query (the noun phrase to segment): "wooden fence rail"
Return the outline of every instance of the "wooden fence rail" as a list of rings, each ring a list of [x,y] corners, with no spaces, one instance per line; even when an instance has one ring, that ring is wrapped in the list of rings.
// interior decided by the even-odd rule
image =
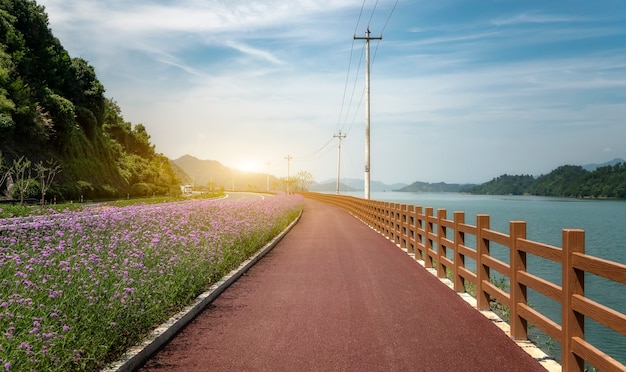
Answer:
[[[626,371],[624,365],[585,340],[584,327],[585,318],[589,318],[626,337],[626,315],[585,297],[584,273],[589,273],[626,286],[626,265],[590,256],[585,254],[585,234],[583,230],[567,229],[562,230],[562,247],[556,247],[526,239],[526,223],[522,221],[510,221],[509,234],[490,230],[490,220],[488,215],[476,215],[476,225],[466,225],[464,212],[454,212],[453,219],[448,219],[446,209],[439,209],[435,215],[433,208],[368,200],[349,196],[314,193],[302,193],[306,197],[321,200],[341,207],[423,261],[426,267],[435,268],[438,276],[442,279],[451,273],[454,289],[460,292],[465,291],[467,283],[472,283],[476,290],[477,307],[482,310],[489,310],[491,300],[495,300],[509,308],[511,336],[516,339],[527,339],[529,322],[561,344],[561,362],[563,371],[585,371],[585,361],[602,371]],[[536,256],[559,264],[561,268],[561,286],[527,272],[527,255]],[[528,305],[527,289],[533,290],[561,304],[561,325]],[[497,259],[491,253],[491,243],[507,248],[509,253],[509,264]],[[508,292],[491,283],[491,270],[496,271],[510,282]],[[475,262],[475,270],[466,266],[466,257]],[[467,244],[467,236],[474,236],[474,247]]]

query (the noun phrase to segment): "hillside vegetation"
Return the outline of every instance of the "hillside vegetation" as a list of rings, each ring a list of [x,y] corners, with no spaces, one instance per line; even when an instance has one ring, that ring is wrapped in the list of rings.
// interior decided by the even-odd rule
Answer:
[[[460,192],[466,190],[467,188],[475,186],[474,184],[448,184],[443,182],[435,183],[431,183],[417,181],[409,185],[394,191],[409,192]]]
[[[546,175],[535,177],[528,175],[503,175],[481,185],[463,190],[468,192],[477,194],[512,195],[521,195],[526,194],[530,195],[587,198],[607,198],[626,199],[626,163],[622,162],[612,165],[602,166],[592,171],[588,171],[581,166],[567,165],[558,168]]]
[[[35,164],[57,164],[59,171],[46,196],[64,199],[75,199],[82,195],[86,198],[110,198],[124,196],[164,195],[179,192],[178,180],[165,156],[156,152],[144,125],[134,125],[124,120],[120,109],[114,100],[104,96],[105,88],[100,82],[93,67],[84,59],[70,57],[59,41],[51,32],[44,7],[31,0],[0,0],[0,150],[2,155],[0,165],[0,180],[6,180],[0,187],[0,193],[11,194],[10,186],[16,182],[15,164],[21,162],[34,165],[26,170],[24,179],[32,179],[26,191],[29,197],[41,197],[41,180],[34,168]]]

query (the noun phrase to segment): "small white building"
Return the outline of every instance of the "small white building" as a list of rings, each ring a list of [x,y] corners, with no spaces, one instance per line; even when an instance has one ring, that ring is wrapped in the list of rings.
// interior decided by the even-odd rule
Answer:
[[[193,189],[192,185],[181,185],[180,187],[183,195],[191,195],[193,190]]]

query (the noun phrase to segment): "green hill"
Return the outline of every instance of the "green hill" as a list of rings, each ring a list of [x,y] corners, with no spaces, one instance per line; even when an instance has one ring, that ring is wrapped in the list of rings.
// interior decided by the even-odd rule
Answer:
[[[471,187],[476,186],[471,184],[448,184],[443,182],[435,183],[430,183],[417,181],[409,185],[396,190],[394,191],[405,192],[461,192]]]
[[[626,165],[623,161],[608,165],[596,167],[593,171],[586,170],[583,166],[567,165],[559,167],[548,174],[535,177],[528,175],[520,175],[516,176],[506,175],[501,176],[481,185],[470,188],[466,191],[474,194],[515,195],[520,195],[524,194],[542,196],[572,197],[583,198],[605,198],[626,199]]]
[[[259,192],[268,191],[275,191],[283,189],[283,181],[272,175],[265,173],[246,172],[230,168],[223,165],[219,162],[214,160],[202,160],[189,155],[185,155],[172,161],[174,165],[185,172],[189,177],[186,183],[194,185],[196,189],[203,188],[216,190],[232,190],[261,191]]]
[[[178,191],[178,181],[166,157],[156,152],[145,127],[141,124],[134,125],[124,120],[118,105],[111,99],[104,96],[105,88],[100,82],[93,67],[84,59],[70,57],[48,26],[48,18],[43,7],[31,0],[0,0],[0,150],[3,156],[0,165],[1,174],[8,182],[0,185],[3,194],[12,192],[6,188],[21,180],[11,171],[15,161],[28,159],[33,166],[26,172],[34,178],[27,196],[37,196],[40,179],[34,176],[34,164],[58,164],[60,171],[47,195],[63,199],[74,199],[82,195],[88,198],[107,198],[132,195],[170,194]]]

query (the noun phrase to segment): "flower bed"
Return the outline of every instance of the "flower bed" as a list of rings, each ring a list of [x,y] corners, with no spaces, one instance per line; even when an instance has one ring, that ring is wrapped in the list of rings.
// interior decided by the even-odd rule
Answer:
[[[204,200],[152,205],[139,205],[120,208],[110,207],[47,217],[34,217],[26,222],[18,219],[0,228],[0,370],[92,370],[100,368],[139,340],[156,325],[184,306],[210,285],[251,256],[295,219],[302,207],[302,197],[283,195],[253,201],[223,202]]]

